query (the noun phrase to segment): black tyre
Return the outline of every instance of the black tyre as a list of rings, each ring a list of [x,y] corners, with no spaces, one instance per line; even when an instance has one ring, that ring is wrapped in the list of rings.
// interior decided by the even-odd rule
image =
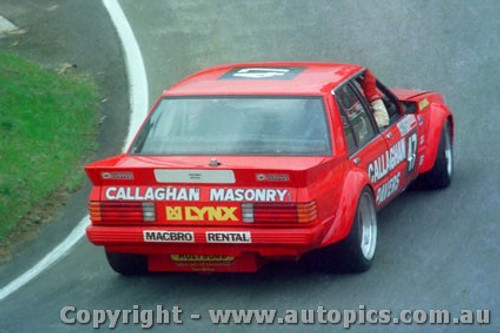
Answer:
[[[343,266],[347,271],[354,272],[363,272],[368,270],[371,266],[376,251],[377,239],[377,216],[372,192],[369,188],[365,188],[362,193],[358,201],[356,212],[351,230],[348,235],[339,245],[342,257],[342,262]]]
[[[306,260],[310,261],[314,268],[324,272],[346,272],[357,273],[367,271],[371,266],[375,254],[377,242],[377,218],[372,191],[366,187],[362,192],[359,199],[351,230],[346,238],[340,242],[314,252]]]
[[[148,272],[147,265],[147,259],[145,255],[141,255],[120,253],[115,253],[106,251],[106,256],[109,264],[114,271],[123,275],[129,276],[146,274]]]
[[[454,166],[453,165],[453,149],[449,121],[446,121],[442,131],[438,149],[438,151],[434,167],[428,172],[422,175],[422,182],[424,187],[430,189],[442,189],[448,187],[452,179]]]

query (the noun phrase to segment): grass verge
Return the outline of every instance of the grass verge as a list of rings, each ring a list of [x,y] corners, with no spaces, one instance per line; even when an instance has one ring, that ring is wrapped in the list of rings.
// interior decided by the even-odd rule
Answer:
[[[19,229],[29,229],[31,225],[39,223],[45,207],[52,203],[55,196],[61,197],[60,192],[73,192],[83,183],[84,173],[81,167],[86,159],[96,147],[95,139],[97,130],[96,115],[98,99],[97,87],[89,77],[73,74],[59,74],[45,69],[13,54],[0,53],[0,246],[8,243],[8,234]]]

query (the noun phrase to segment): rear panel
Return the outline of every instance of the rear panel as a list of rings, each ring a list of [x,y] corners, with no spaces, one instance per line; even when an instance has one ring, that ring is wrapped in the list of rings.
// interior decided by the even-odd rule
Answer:
[[[265,217],[264,213],[259,217],[259,212],[267,209],[272,212],[273,207],[278,211],[285,211],[294,208],[289,204],[295,202],[297,190],[291,187],[281,186],[277,187],[265,186],[254,187],[210,185],[197,185],[117,186],[102,186],[100,195],[102,208],[101,216],[104,220],[113,218],[113,215],[106,215],[106,211],[115,211],[120,208],[124,212],[115,216],[118,224],[128,214],[132,214],[132,207],[137,207],[137,212],[142,208],[144,215],[137,214],[135,220],[130,220],[130,224],[137,223],[143,225],[143,221],[150,222],[155,225],[165,225],[216,226],[224,225],[233,226],[248,226],[248,223],[253,223],[251,215],[244,218],[244,212],[249,212],[253,207],[254,218]],[[147,217],[147,211],[154,212],[154,216]],[[290,213],[291,218],[293,213],[298,214],[296,210]],[[117,206],[118,202],[121,206]]]

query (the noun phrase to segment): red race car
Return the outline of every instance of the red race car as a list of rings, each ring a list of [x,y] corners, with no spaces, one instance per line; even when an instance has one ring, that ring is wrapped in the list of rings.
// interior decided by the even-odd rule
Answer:
[[[253,272],[269,260],[297,259],[307,253],[315,255],[311,262],[325,270],[336,270],[340,265],[352,272],[366,271],[373,261],[377,242],[377,212],[416,180],[429,188],[443,188],[449,185],[452,175],[453,116],[439,93],[386,88],[361,66],[344,64],[294,62],[240,64],[212,67],[190,76],[165,91],[158,99],[126,153],[89,164],[84,168],[93,184],[89,205],[91,224],[87,229],[88,238],[96,245],[104,246],[110,266],[120,274],[131,275],[150,271]],[[371,104],[373,96],[367,96],[365,82],[372,76],[372,91],[382,103],[388,115],[386,124],[380,126],[375,120]]]

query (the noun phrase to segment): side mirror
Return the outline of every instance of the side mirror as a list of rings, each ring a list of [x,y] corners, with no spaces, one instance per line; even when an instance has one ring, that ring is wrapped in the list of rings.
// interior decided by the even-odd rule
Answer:
[[[404,114],[416,114],[418,109],[417,106],[418,105],[414,102],[404,101],[400,101],[400,103],[402,110]]]

